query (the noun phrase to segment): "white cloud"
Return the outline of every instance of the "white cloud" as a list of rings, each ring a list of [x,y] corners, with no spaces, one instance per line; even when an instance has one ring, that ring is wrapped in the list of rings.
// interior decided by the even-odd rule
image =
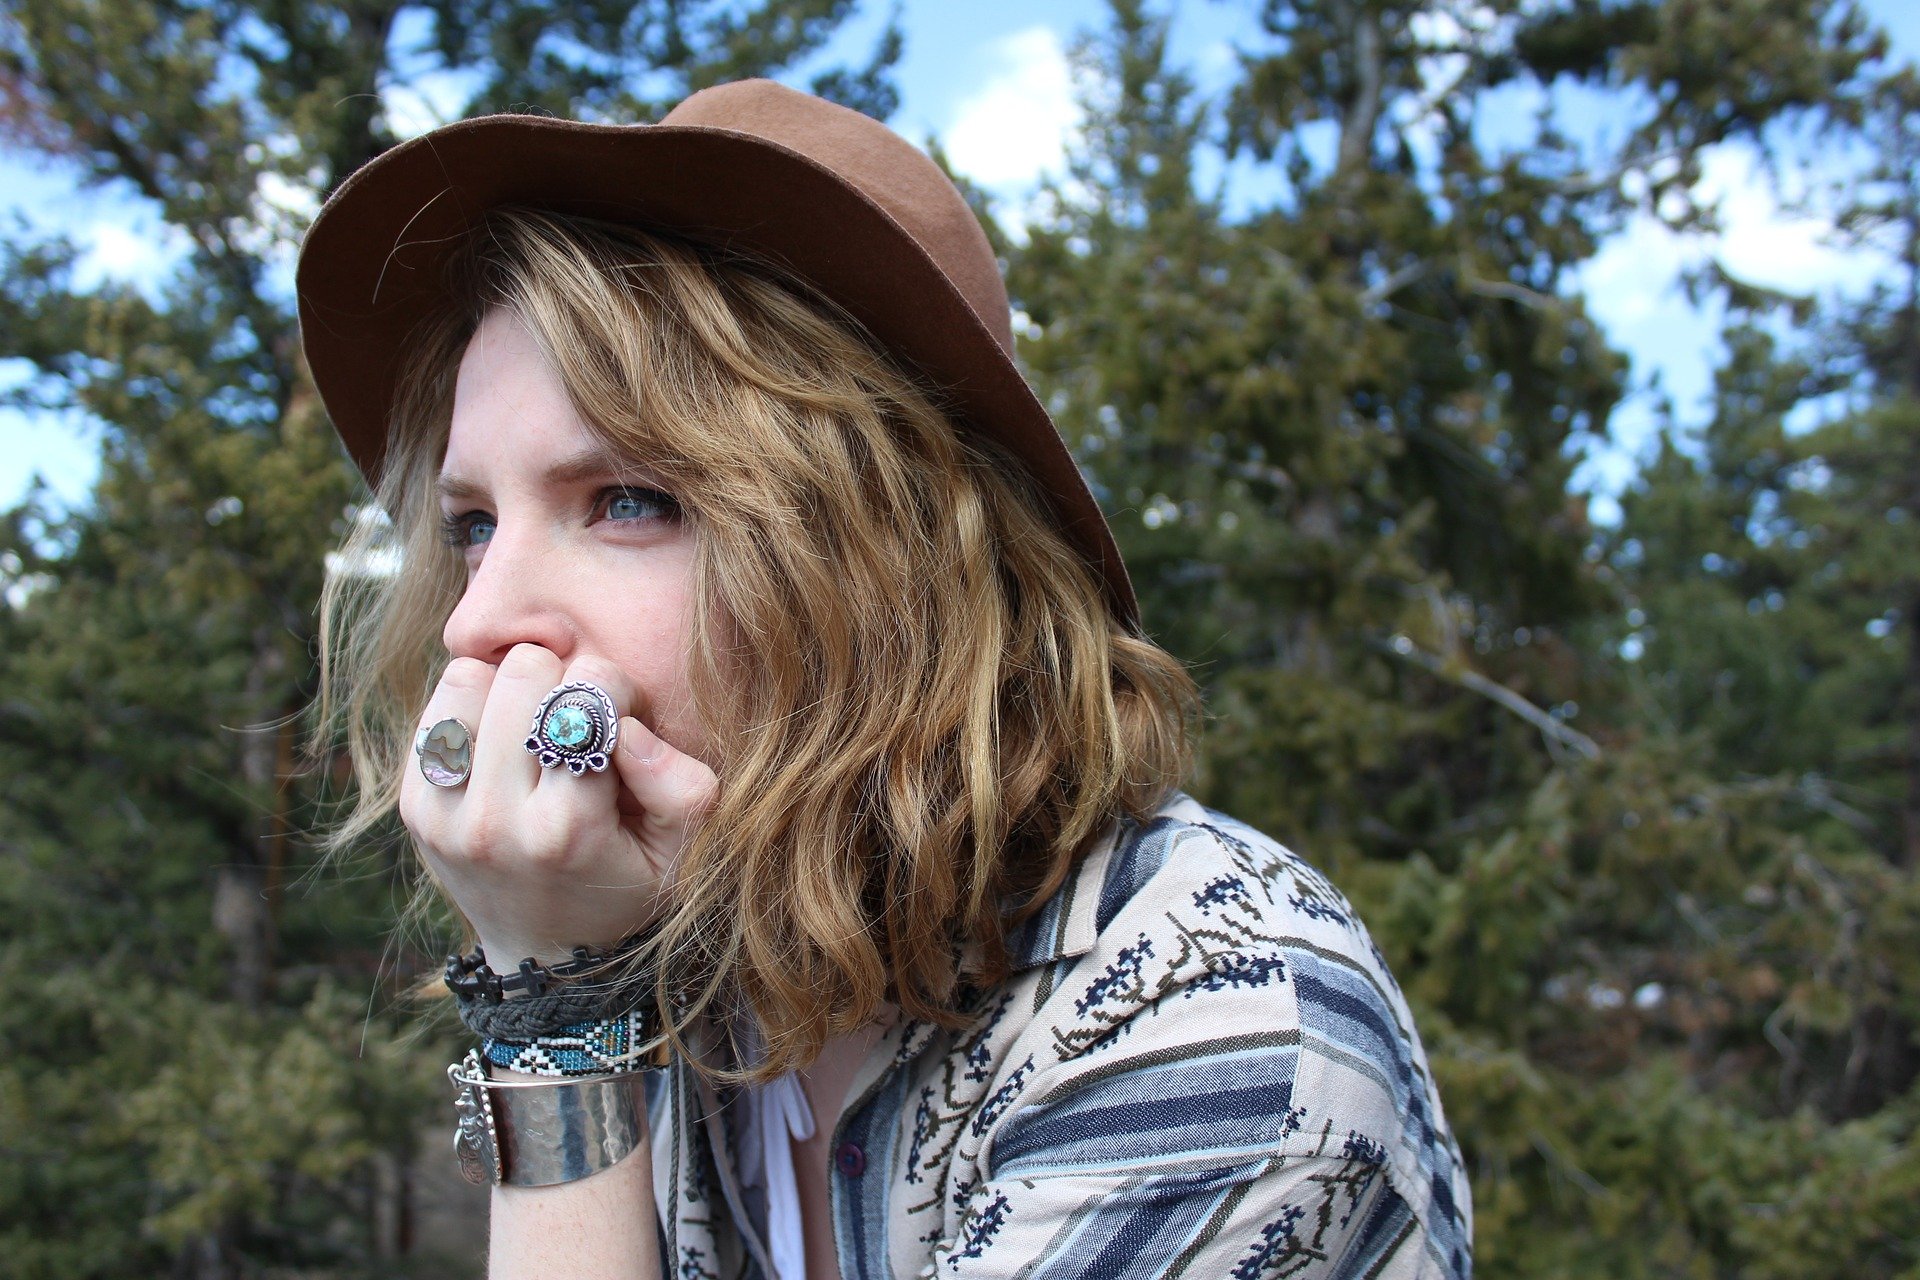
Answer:
[[[959,102],[943,138],[946,152],[955,169],[979,184],[1004,194],[1029,188],[1045,174],[1061,169],[1067,145],[1080,126],[1080,113],[1073,96],[1072,70],[1058,34],[1046,26],[1034,26],[997,40],[988,49],[995,66],[978,89]]]
[[[317,215],[320,205],[318,194],[311,183],[296,182],[274,171],[263,171],[257,183],[256,199],[259,203],[258,215],[263,222],[275,215],[286,217],[303,226],[308,223]]]
[[[98,473],[99,447],[94,431],[67,415],[28,412],[0,408],[0,507],[11,507],[24,499],[35,475],[49,485],[49,497],[56,508],[77,506],[88,500]],[[14,385],[28,378],[30,370],[25,360],[0,361],[0,385]]]
[[[1631,337],[1625,330],[1671,309],[1690,310],[1675,285],[1680,272],[1716,260],[1734,276],[1750,283],[1795,292],[1857,292],[1867,287],[1886,264],[1877,255],[1827,243],[1833,225],[1828,218],[1785,208],[1751,151],[1724,145],[1706,155],[1696,196],[1719,207],[1720,232],[1676,234],[1651,217],[1635,217],[1580,273],[1591,306],[1618,339]]]
[[[241,248],[261,259],[267,271],[262,285],[269,293],[287,302],[294,297],[293,279],[301,239],[320,208],[318,169],[308,175],[304,181],[293,179],[271,169],[263,169],[258,176],[252,204],[253,222],[231,233]]]
[[[1651,217],[1635,217],[1620,234],[1605,243],[1579,273],[1590,308],[1618,342],[1630,339],[1632,329],[1670,307],[1690,310],[1680,297],[1676,284],[1679,272],[1701,260],[1698,249]]]
[[[1676,234],[1651,217],[1636,217],[1578,272],[1575,282],[1611,343],[1629,354],[1636,391],[1613,415],[1607,443],[1589,450],[1574,483],[1600,494],[1617,493],[1630,481],[1658,426],[1659,415],[1644,389],[1655,373],[1683,423],[1697,421],[1705,409],[1715,363],[1721,356],[1719,330],[1724,318],[1718,306],[1694,307],[1679,288],[1679,275],[1714,260],[1739,280],[1796,293],[1859,295],[1888,265],[1880,254],[1828,244],[1832,221],[1820,215],[1786,208],[1751,149],[1723,145],[1704,156],[1697,196],[1719,207],[1720,232]]]
[[[1228,82],[1240,69],[1240,57],[1232,40],[1216,39],[1203,46],[1194,58],[1194,72],[1201,82],[1210,85],[1220,82]]]
[[[1720,262],[1735,276],[1756,283],[1799,292],[1840,290],[1850,292],[1865,288],[1883,265],[1872,252],[1851,251],[1825,241],[1833,229],[1829,219],[1784,209],[1769,180],[1750,151],[1721,146],[1709,155],[1703,167],[1701,191],[1719,201],[1723,232],[1713,249]]]

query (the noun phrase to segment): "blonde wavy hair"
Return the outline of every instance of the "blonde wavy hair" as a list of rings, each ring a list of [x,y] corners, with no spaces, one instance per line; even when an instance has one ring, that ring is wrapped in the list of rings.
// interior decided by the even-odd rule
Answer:
[[[675,898],[656,938],[654,998],[679,1049],[699,1017],[751,1009],[766,1049],[756,1079],[811,1063],[828,1037],[864,1026],[887,999],[909,1016],[954,1025],[960,985],[994,983],[1008,972],[1007,931],[1059,887],[1080,855],[1120,815],[1148,816],[1185,775],[1197,705],[1195,687],[1178,661],[1115,618],[1096,573],[1061,536],[1026,470],[956,425],[931,390],[898,367],[846,313],[766,265],[628,227],[513,208],[492,213],[461,252],[445,311],[419,336],[395,411],[377,499],[393,528],[361,522],[338,563],[365,564],[389,537],[399,546],[395,574],[332,574],[322,604],[321,740],[349,747],[357,799],[327,838],[336,849],[356,844],[393,814],[417,719],[448,658],[439,637],[465,583],[462,562],[440,541],[433,485],[447,442],[456,372],[468,340],[490,309],[508,308],[533,332],[590,430],[615,456],[642,463],[674,492],[697,533],[689,681],[722,786],[677,869]]]

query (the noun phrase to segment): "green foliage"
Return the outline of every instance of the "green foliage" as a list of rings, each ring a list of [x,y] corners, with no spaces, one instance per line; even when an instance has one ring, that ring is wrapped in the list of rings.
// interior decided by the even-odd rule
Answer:
[[[1282,160],[1292,184],[1284,206],[1233,222],[1189,180],[1210,119],[1180,76],[1164,69],[1164,26],[1135,5],[1118,5],[1111,44],[1082,49],[1083,67],[1104,86],[1087,148],[1055,211],[1014,258],[1014,292],[1038,328],[1025,354],[1061,407],[1061,424],[1113,501],[1121,540],[1161,639],[1205,667],[1218,719],[1205,787],[1249,818],[1295,833],[1323,859],[1365,842],[1406,852],[1484,801],[1488,789],[1537,777],[1539,753],[1478,749],[1536,736],[1423,672],[1451,673],[1483,655],[1527,696],[1559,703],[1578,694],[1577,668],[1560,634],[1602,597],[1582,557],[1587,528],[1582,504],[1567,494],[1570,439],[1601,426],[1620,390],[1623,368],[1562,282],[1596,245],[1582,202],[1558,195],[1555,180],[1478,154],[1461,119],[1432,165],[1374,143],[1386,97],[1357,112],[1333,167],[1313,169],[1298,149]],[[1227,111],[1239,138],[1284,118],[1290,139],[1332,108],[1308,90],[1325,71],[1310,40],[1273,59],[1250,58],[1247,80]],[[1290,87],[1271,100],[1259,96],[1268,76]]]
[[[1263,0],[1233,88],[1209,101],[1167,59],[1167,17],[1141,0],[1113,0],[1111,23],[1076,49],[1090,127],[1023,241],[1000,235],[1033,375],[1108,506],[1156,635],[1196,667],[1211,701],[1197,793],[1301,846],[1354,896],[1413,1002],[1473,1178],[1481,1276],[1920,1276],[1920,196],[1920,88],[1846,0],[1445,5],[1425,0]],[[394,141],[377,90],[436,67],[467,73],[474,110],[512,104],[612,120],[647,120],[690,88],[807,60],[851,10],[851,0],[562,5],[510,0],[319,4],[15,0],[0,12],[0,129],[90,182],[134,190],[188,239],[187,259],[162,291],[76,287],[73,246],[18,230],[0,238],[0,351],[35,370],[11,399],[99,425],[104,466],[90,505],[62,515],[29,500],[0,529],[0,985],[0,1257],[20,1276],[434,1273],[383,1220],[425,1122],[437,1131],[444,1044],[397,998],[429,958],[387,938],[408,877],[389,849],[323,874],[302,840],[328,780],[295,776],[294,719],[312,688],[313,609],[326,553],[363,501],[300,370],[283,274],[304,202]],[[1604,433],[1628,375],[1580,298],[1581,269],[1632,214],[1710,228],[1694,189],[1707,148],[1735,139],[1769,158],[1788,124],[1860,165],[1837,195],[1840,230],[1899,265],[1865,300],[1784,299],[1711,269],[1689,283],[1733,316],[1708,421],[1669,430],[1606,528],[1569,484],[1578,447]],[[1483,115],[1518,85],[1577,85],[1620,113],[1608,140],[1578,145],[1543,114],[1522,147],[1491,148]],[[822,70],[814,86],[879,116],[891,109],[897,25],[862,65]],[[1227,162],[1258,173],[1273,197],[1244,210],[1207,185]]]
[[[1471,15],[1429,4],[1295,0],[1261,7],[1269,42],[1241,48],[1243,77],[1222,103],[1205,103],[1165,57],[1166,20],[1136,0],[1114,0],[1110,28],[1078,53],[1092,129],[1049,210],[1009,254],[1028,361],[1109,505],[1156,635],[1197,666],[1211,709],[1198,793],[1300,845],[1353,895],[1412,999],[1474,1180],[1480,1275],[1915,1275],[1920,921],[1917,667],[1916,287],[1920,225],[1911,75],[1874,71],[1883,42],[1847,4],[1489,6]],[[1706,147],[1736,138],[1768,148],[1784,122],[1873,156],[1841,224],[1895,246],[1908,274],[1864,306],[1828,311],[1705,273],[1735,315],[1712,418],[1697,434],[1676,432],[1631,489],[1618,527],[1593,529],[1568,477],[1578,444],[1605,429],[1626,374],[1581,304],[1578,270],[1636,209],[1684,226],[1712,223],[1690,195]],[[1544,115],[1526,145],[1494,153],[1475,122],[1493,89],[1570,80],[1613,94],[1622,112],[1610,145],[1575,145]],[[1192,181],[1234,153],[1282,179],[1272,204],[1237,214]],[[1813,432],[1789,426],[1821,405],[1831,420]]]

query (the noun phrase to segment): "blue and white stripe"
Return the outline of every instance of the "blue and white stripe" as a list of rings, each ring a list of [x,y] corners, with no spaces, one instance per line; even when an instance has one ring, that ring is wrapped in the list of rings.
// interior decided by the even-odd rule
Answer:
[[[834,1138],[833,1216],[843,1277],[942,1277],[951,1280],[1126,1280],[1131,1277],[1462,1278],[1471,1275],[1471,1207],[1467,1181],[1405,1000],[1353,909],[1320,872],[1266,836],[1180,796],[1146,824],[1121,824],[1087,855],[1067,884],[1009,940],[1017,970],[1004,986],[974,995],[972,1024],[955,1031],[907,1021],[890,1029],[858,1078]],[[692,1188],[699,1198],[660,1193],[682,1274],[760,1275],[754,1231],[707,1189],[730,1182],[724,1152],[683,1140],[664,1153],[655,1107],[656,1187]],[[710,1163],[719,1176],[699,1176],[690,1166]]]

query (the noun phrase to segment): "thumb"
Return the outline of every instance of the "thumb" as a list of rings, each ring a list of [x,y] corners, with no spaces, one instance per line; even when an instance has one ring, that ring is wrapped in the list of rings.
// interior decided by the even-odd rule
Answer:
[[[620,779],[642,810],[637,823],[628,824],[644,842],[676,853],[718,796],[718,778],[706,764],[672,746],[636,718],[628,716],[619,721],[619,742],[613,758]]]

